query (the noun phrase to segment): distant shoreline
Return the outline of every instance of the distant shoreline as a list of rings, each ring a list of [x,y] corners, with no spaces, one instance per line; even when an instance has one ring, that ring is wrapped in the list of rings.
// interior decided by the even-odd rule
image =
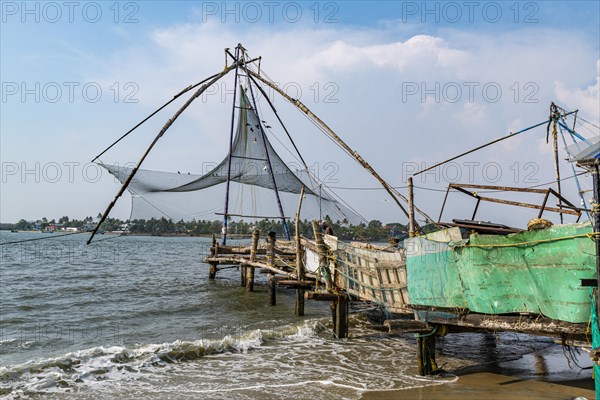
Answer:
[[[195,234],[183,233],[185,234],[175,233],[154,234],[146,233],[135,233],[127,232],[127,233],[116,231],[109,232],[104,232],[104,234],[109,234],[125,236],[145,236],[168,237],[199,237],[212,238],[213,234]],[[0,229],[2,231],[11,231],[14,233],[39,233],[52,234],[56,233],[58,234],[71,233],[67,231],[62,231],[46,232],[39,230],[18,230],[14,231],[13,229]],[[236,234],[228,233],[228,238],[251,238],[253,234]],[[81,234],[88,233],[92,232],[71,232],[74,234],[78,233]],[[214,236],[220,239],[221,235],[219,234],[214,234]]]

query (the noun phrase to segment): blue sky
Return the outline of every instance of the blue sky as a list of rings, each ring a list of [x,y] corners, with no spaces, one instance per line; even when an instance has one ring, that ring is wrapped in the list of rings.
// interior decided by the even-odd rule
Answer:
[[[67,215],[80,218],[101,212],[119,187],[114,180],[87,163],[108,144],[181,89],[223,68],[223,48],[243,43],[252,55],[263,55],[262,66],[274,80],[302,90],[302,100],[327,122],[392,184],[403,186],[407,171],[415,165],[430,164],[494,138],[545,119],[550,101],[581,110],[581,116],[598,125],[598,92],[600,3],[593,1],[567,2],[230,2],[75,2],[71,9],[60,2],[1,2],[0,71],[2,84],[0,153],[2,160],[0,222]],[[170,171],[182,169],[198,172],[212,162],[218,162],[226,154],[225,122],[229,111],[221,100],[232,83],[227,84],[203,100],[164,137],[144,167]],[[464,161],[499,164],[502,178],[492,183],[528,186],[553,180],[551,154],[541,129]],[[298,146],[323,177],[327,177],[326,162],[335,162],[337,171],[329,184],[334,187],[375,187],[377,183],[309,126],[279,99],[276,105],[298,130]],[[404,220],[380,190],[338,190],[367,219]],[[125,163],[137,160],[143,148],[175,109],[171,107],[102,161]],[[443,190],[451,178],[449,169],[417,183],[425,189]],[[434,216],[441,203],[439,193],[422,189],[416,198]],[[519,225],[527,214],[507,215],[490,207],[489,218]],[[130,201],[123,197],[114,215],[126,219]],[[485,184],[483,163],[474,170],[476,180]],[[565,184],[572,200],[578,201],[573,185]],[[591,136],[599,134],[590,124],[583,133]],[[460,214],[458,202],[449,209]],[[493,91],[499,88],[503,93],[495,99]],[[461,164],[463,179],[468,170]],[[565,176],[571,168],[564,164]]]

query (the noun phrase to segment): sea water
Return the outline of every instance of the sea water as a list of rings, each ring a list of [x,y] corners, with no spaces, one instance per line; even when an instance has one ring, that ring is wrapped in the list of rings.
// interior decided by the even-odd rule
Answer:
[[[50,233],[13,233],[2,231],[0,242],[44,239],[0,246],[0,395],[9,398],[108,399],[359,399],[365,391],[392,390],[444,384],[457,380],[452,373],[426,379],[417,375],[415,342],[412,335],[392,336],[370,329],[364,305],[351,314],[350,339],[336,340],[332,334],[329,303],[306,301],[305,318],[294,317],[294,291],[278,288],[277,307],[268,306],[265,275],[257,273],[255,291],[251,293],[241,286],[239,268],[220,269],[215,280],[208,280],[208,265],[201,261],[209,252],[211,239],[194,237],[98,236],[95,244],[85,245],[88,234],[52,238]],[[513,334],[490,335],[449,335],[438,341],[438,363],[448,371],[457,371],[472,366],[496,365],[544,350],[558,351],[552,340]],[[523,374],[538,378],[535,368],[525,368]],[[377,314],[377,305],[369,305],[372,314]]]

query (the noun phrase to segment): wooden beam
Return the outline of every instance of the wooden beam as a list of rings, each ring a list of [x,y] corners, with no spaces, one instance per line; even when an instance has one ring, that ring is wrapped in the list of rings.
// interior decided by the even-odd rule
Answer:
[[[471,184],[455,183],[451,183],[449,186],[456,189],[461,188],[481,189],[490,190],[505,191],[520,192],[533,193],[544,194],[549,191],[546,189],[524,188],[501,186],[485,185]]]
[[[317,282],[313,281],[301,281],[285,279],[286,280],[277,280],[277,284],[280,286],[285,286],[297,288],[302,289],[309,289],[315,286]]]
[[[486,197],[481,197],[477,197],[483,201],[503,204],[535,209],[540,210],[545,210],[560,213],[580,216],[579,212],[563,208],[547,207],[542,208],[542,206],[528,203],[525,203],[507,200],[502,199],[498,199]]]
[[[285,271],[287,270],[281,269],[287,265],[278,264],[274,267],[270,266],[266,263],[261,261],[251,262],[248,258],[240,257],[206,257],[203,261],[207,263],[223,264],[230,265],[241,265],[252,266],[256,268],[260,268],[264,269],[268,271],[272,271],[277,274],[281,274],[292,278],[296,278],[295,272]]]
[[[408,319],[395,319],[393,320],[388,320],[384,321],[383,326],[387,327],[388,333],[392,334],[415,333],[420,333],[431,332],[434,328],[425,321],[410,320]]]
[[[426,319],[427,323],[452,325],[462,327],[482,329],[489,331],[509,331],[525,333],[544,336],[578,335],[585,334],[587,327],[586,323],[578,324],[555,320],[543,317],[534,318],[527,316],[506,316],[475,314],[460,315],[454,318],[430,317]]]
[[[283,217],[279,216],[275,217],[269,216],[262,216],[248,215],[238,214],[226,213],[228,214],[222,213],[215,213],[215,215],[227,216],[231,216],[247,218],[267,219],[282,219],[280,218],[291,219],[288,217]]]
[[[329,293],[311,292],[306,292],[305,295],[305,299],[308,299],[318,301],[337,301],[339,297],[338,295],[333,294]]]

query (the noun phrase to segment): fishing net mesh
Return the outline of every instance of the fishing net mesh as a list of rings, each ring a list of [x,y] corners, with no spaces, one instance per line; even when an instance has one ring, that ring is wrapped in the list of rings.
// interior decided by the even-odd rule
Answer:
[[[132,208],[131,219],[167,218],[176,221],[217,219],[217,213],[223,213],[227,180],[230,184],[228,213],[232,219],[246,219],[279,218],[276,193],[278,192],[285,217],[293,218],[296,212],[300,193],[304,187],[301,219],[313,219],[328,216],[334,221],[345,221],[355,224],[364,220],[340,201],[312,175],[308,169],[291,169],[278,155],[267,138],[261,121],[243,89],[240,92],[238,120],[230,157],[226,156],[222,162],[205,174],[186,174],[139,169],[128,187],[132,197]],[[114,165],[100,164],[121,182],[125,182],[133,168]]]

